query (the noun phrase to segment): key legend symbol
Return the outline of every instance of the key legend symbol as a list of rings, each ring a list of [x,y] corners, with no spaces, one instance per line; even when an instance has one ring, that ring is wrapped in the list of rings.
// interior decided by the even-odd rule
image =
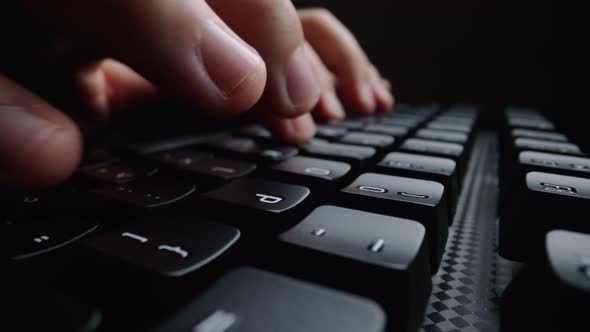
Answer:
[[[48,236],[44,235],[41,236],[33,239],[33,241],[37,243],[41,243],[49,240],[50,238]]]

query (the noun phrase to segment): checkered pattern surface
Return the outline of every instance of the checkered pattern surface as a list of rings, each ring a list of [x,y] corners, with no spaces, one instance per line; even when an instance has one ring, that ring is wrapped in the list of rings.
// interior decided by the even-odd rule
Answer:
[[[485,332],[499,331],[499,297],[518,267],[515,263],[500,258],[497,254],[496,236],[497,230],[497,201],[498,195],[497,172],[497,142],[494,135],[484,132],[477,137],[453,225],[450,230],[445,254],[438,273],[433,278],[433,289],[422,327],[420,331],[432,332],[437,331],[480,331]]]

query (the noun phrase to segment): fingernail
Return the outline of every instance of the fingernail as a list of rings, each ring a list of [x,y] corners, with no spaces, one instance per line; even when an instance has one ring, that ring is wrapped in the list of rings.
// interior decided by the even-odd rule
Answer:
[[[225,96],[229,96],[244,82],[252,75],[254,74],[262,61],[259,55],[242,42],[231,35],[223,28],[212,22],[210,22],[203,35],[200,45],[203,62],[209,76],[221,93]]]
[[[361,101],[367,112],[374,112],[376,105],[373,91],[372,87],[368,84],[362,84],[361,89],[361,93],[360,98],[361,96]]]
[[[291,135],[303,138],[306,140],[312,137],[315,133],[316,127],[314,122],[312,118],[308,113],[299,117],[289,120],[291,121],[290,132]]]
[[[328,92],[323,95],[325,106],[332,118],[331,120],[341,120],[345,118],[345,113],[342,105],[338,98],[334,92]]]
[[[286,69],[286,83],[287,91],[292,107],[296,109],[304,108],[307,110],[311,109],[318,101],[320,94],[320,87],[314,75],[310,64],[304,52],[303,47],[299,47],[292,54]]]

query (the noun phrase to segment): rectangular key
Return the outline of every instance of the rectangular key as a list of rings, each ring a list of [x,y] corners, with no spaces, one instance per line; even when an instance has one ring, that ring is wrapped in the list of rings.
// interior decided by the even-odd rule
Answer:
[[[302,221],[294,227],[279,236],[283,244],[280,251],[280,256],[273,256],[275,265],[297,277],[371,298],[379,303],[386,311],[389,319],[387,331],[416,331],[422,319],[431,288],[431,280],[423,226],[414,221],[333,206],[325,205],[317,208]],[[358,275],[362,273],[362,279],[346,277]],[[295,259],[286,260],[282,257],[291,257]]]
[[[156,332],[172,331],[215,332],[231,331],[252,332],[298,332],[304,330],[308,332],[324,332],[328,331],[349,332],[383,332],[385,325],[385,316],[381,308],[373,301],[301,281],[251,268],[241,268],[232,271],[216,282],[201,295],[174,314],[151,331]]]
[[[362,130],[366,125],[366,123],[364,119],[345,119],[347,120],[330,122],[329,124],[336,127],[345,128],[351,130]]]
[[[448,200],[443,185],[437,182],[371,173],[365,173],[358,177],[352,184],[341,190],[341,200],[342,204],[371,212],[415,220],[425,226],[430,251],[431,271],[436,274],[443,255],[448,235],[449,214],[447,204]]]
[[[402,126],[408,128],[408,130],[412,130],[419,126],[422,122],[418,119],[414,118],[392,118],[383,116],[379,119],[379,123],[384,124],[382,125],[398,126]]]
[[[365,146],[371,147],[382,150],[386,150],[392,147],[395,141],[394,137],[387,135],[378,134],[361,132],[350,132],[342,137],[339,142],[347,144]]]
[[[375,157],[377,152],[375,148],[355,145],[334,143],[319,139],[312,139],[306,144],[300,147],[304,153],[312,157],[322,158],[346,162],[357,168],[361,167]]]
[[[543,130],[552,131],[556,129],[553,123],[547,120],[535,119],[517,117],[513,117],[508,120],[508,126],[514,128],[523,128],[537,130]]]
[[[93,181],[105,184],[122,184],[143,178],[148,178],[156,175],[159,171],[158,167],[149,162],[145,161],[142,163],[138,162],[124,161],[119,159],[115,159],[105,163],[101,163],[97,165],[90,165],[80,168],[79,173],[83,178],[93,180]]]
[[[376,170],[377,172],[391,175],[395,175],[433,181],[442,183],[447,193],[449,217],[450,224],[452,224],[455,209],[458,201],[459,185],[459,176],[456,167],[456,162],[452,159],[427,156],[397,152],[386,154],[382,161],[378,163]]]
[[[245,177],[229,183],[217,189],[201,194],[206,199],[203,212],[224,217],[230,222],[245,230],[255,230],[256,234],[263,233],[267,230],[272,231],[284,227],[288,227],[288,216],[295,208],[300,206],[309,195],[310,191],[307,187],[253,178]]]
[[[51,211],[46,211],[48,215],[43,217],[39,216],[33,217],[20,216],[16,217],[0,217],[0,256],[6,257],[12,260],[22,260],[35,257],[44,254],[48,254],[72,244],[95,231],[98,226],[98,222],[90,217],[78,217],[61,215],[52,215]]]
[[[116,258],[164,276],[173,277],[178,277],[202,268],[223,254],[231,248],[240,236],[239,230],[233,227],[200,219],[196,217],[174,217],[169,216],[145,220],[139,224],[118,227],[91,238],[86,241],[87,246],[102,253]]]
[[[143,182],[135,182],[93,190],[92,193],[99,199],[96,212],[111,213],[113,208],[120,208],[124,210],[129,210],[137,212],[142,212],[169,207],[175,204],[182,203],[184,199],[197,190],[194,185],[163,178],[159,178],[157,181]]]
[[[280,179],[310,187],[316,188],[320,191],[333,188],[340,185],[347,179],[351,172],[351,166],[343,162],[332,161],[328,160],[299,156],[297,156],[283,162],[271,166],[272,171],[276,172],[276,177]]]
[[[317,137],[326,139],[331,140],[339,139],[340,138],[348,133],[348,129],[340,127],[328,125],[318,125],[316,131],[316,135]]]
[[[274,137],[272,137],[272,133],[268,129],[261,125],[256,124],[252,124],[244,127],[239,130],[238,134],[247,137],[264,140],[270,140]]]
[[[449,158],[455,160],[461,179],[463,176],[466,169],[467,158],[465,149],[463,145],[454,143],[433,141],[434,140],[427,140],[415,138],[410,138],[403,142],[400,148],[403,151],[411,153],[422,154],[438,157]]]
[[[439,141],[446,142],[456,143],[464,145],[468,145],[469,136],[467,134],[459,132],[455,132],[446,130],[430,129],[421,129],[416,132],[415,136],[419,138]]]
[[[408,127],[396,125],[380,124],[370,124],[363,129],[363,131],[393,136],[399,139],[405,137],[409,131]]]
[[[568,140],[566,135],[556,132],[543,131],[526,129],[518,128],[514,128],[511,132],[512,137],[516,138],[517,137],[530,138],[543,140],[550,141],[567,142]]]
[[[550,230],[559,229],[590,233],[590,225],[585,218],[590,212],[590,179],[539,172],[528,172],[524,178],[516,179],[518,183],[514,190],[504,213],[501,217],[499,232],[499,251],[502,256],[509,259],[522,261],[533,257],[542,251],[544,235]]]
[[[528,150],[557,153],[573,155],[583,155],[581,149],[575,144],[567,142],[559,142],[539,140],[538,139],[522,138],[519,137],[514,140],[514,149],[519,150]]]
[[[211,143],[211,145],[233,155],[237,155],[255,160],[255,161],[271,163],[286,160],[298,154],[298,149],[292,146],[269,144],[271,143],[262,143],[250,138],[229,137],[224,139],[217,140]]]
[[[435,120],[437,121],[432,121],[427,124],[426,127],[432,129],[444,130],[448,130],[466,133],[466,134],[470,134],[472,131],[472,127],[473,126],[459,123],[454,123]]]

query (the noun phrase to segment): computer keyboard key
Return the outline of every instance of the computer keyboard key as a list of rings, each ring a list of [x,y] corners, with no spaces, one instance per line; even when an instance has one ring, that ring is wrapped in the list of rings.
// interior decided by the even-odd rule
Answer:
[[[344,128],[352,130],[362,130],[366,125],[366,123],[364,119],[345,119],[347,120],[330,122],[329,124],[333,126]]]
[[[380,117],[382,118],[379,118],[378,123],[385,125],[392,126],[401,126],[405,127],[409,130],[413,130],[421,124],[421,120],[414,118],[392,118],[384,116]]]
[[[524,151],[519,153],[519,166],[520,174],[525,174],[532,171],[537,171],[555,173],[565,175],[584,177],[590,177],[590,158],[577,157],[565,155],[547,153],[530,151]]]
[[[267,140],[269,140],[273,138],[271,131],[264,127],[264,126],[256,124],[252,124],[244,127],[239,130],[238,134],[243,136],[250,137],[258,139]]]
[[[27,283],[23,281],[17,281],[4,284],[0,287],[0,306],[2,313],[0,320],[3,331],[49,331],[72,332],[90,332],[97,331],[101,325],[102,315],[98,309],[77,299],[50,288]]]
[[[86,246],[106,255],[115,257],[131,264],[142,267],[163,276],[179,277],[201,268],[218,258],[234,245],[240,236],[239,230],[233,227],[218,223],[207,221],[197,217],[164,217],[160,216],[153,219],[145,220],[141,223],[127,226],[121,226],[90,238],[85,242]]]
[[[583,155],[581,149],[575,144],[567,142],[557,142],[526,138],[516,138],[514,141],[514,146],[516,150],[528,150],[566,154],[575,155]]]
[[[383,160],[378,163],[376,170],[377,172],[391,175],[395,175],[433,181],[441,183],[444,187],[447,194],[449,211],[449,221],[452,223],[455,208],[458,200],[459,186],[459,176],[456,167],[456,163],[453,159],[435,157],[404,153],[400,152],[394,152],[386,155]]]
[[[331,143],[321,139],[311,139],[309,142],[301,146],[302,151],[306,154],[312,157],[322,158],[346,162],[357,168],[361,167],[369,161],[376,155],[377,151],[375,148],[370,147],[336,143]]]
[[[259,142],[250,138],[244,138],[230,137],[223,139],[217,140],[211,143],[214,146],[228,153],[235,154],[254,159],[261,162],[276,162],[288,159],[298,154],[298,149],[291,146],[278,145]]]
[[[376,213],[415,220],[425,226],[431,264],[431,271],[436,274],[444,252],[448,234],[449,217],[446,193],[442,184],[430,181],[372,173],[365,173],[358,177],[353,183],[341,190],[341,198],[338,202],[351,207]]]
[[[150,332],[178,331],[209,332],[235,331],[250,332],[301,332],[324,332],[328,331],[349,332],[383,332],[385,325],[385,316],[382,309],[373,301],[316,285],[252,268],[241,268],[229,272],[198,297]]]
[[[395,140],[393,136],[385,135],[361,132],[350,132],[342,137],[339,142],[347,144],[367,146],[382,150],[390,148],[394,143]]]
[[[590,232],[590,226],[584,217],[590,214],[590,179],[539,172],[530,172],[518,180],[518,185],[513,187],[514,191],[503,207],[499,227],[499,252],[503,257],[514,260],[525,261],[542,252],[544,235],[548,232],[555,229],[569,230],[577,232]]]
[[[340,127],[333,126],[327,125],[317,125],[316,134],[317,137],[327,139],[333,140],[341,138],[343,136],[348,133],[348,129]]]
[[[420,139],[416,138],[411,138],[404,141],[401,146],[400,150],[411,153],[423,154],[437,157],[448,158],[455,160],[461,178],[464,174],[466,169],[466,161],[465,148],[463,145],[454,143]]]
[[[154,165],[152,165],[148,162],[144,162],[143,164],[123,161],[119,160],[113,160],[113,161],[96,165],[82,167],[79,171],[79,174],[85,178],[94,180],[95,181],[110,184],[121,184],[133,181],[137,179],[150,177],[156,175],[160,170]]]
[[[447,142],[462,144],[467,144],[469,137],[467,134],[459,132],[447,131],[449,130],[430,129],[424,128],[426,129],[421,129],[416,132],[415,136],[419,138]]]
[[[49,215],[44,217],[34,217],[0,218],[0,255],[15,261],[31,258],[52,252],[75,242],[96,230],[98,226],[97,221],[89,218],[60,216]]]
[[[196,187],[192,184],[184,183],[169,179],[160,178],[156,181],[144,182],[135,182],[93,190],[92,193],[103,201],[98,203],[100,208],[104,204],[111,205],[129,209],[147,210],[166,207],[181,201],[196,191]],[[108,208],[103,212],[110,212]]]
[[[396,125],[391,125],[380,123],[382,124],[371,124],[365,127],[363,131],[393,136],[399,139],[407,135],[409,131],[408,127]]]
[[[351,166],[343,162],[332,161],[328,160],[299,156],[297,156],[286,161],[271,166],[271,169],[278,174],[278,176],[296,183],[300,183],[311,186],[315,185],[320,189],[327,189],[321,187],[339,184],[351,173]]]
[[[538,130],[544,130],[551,131],[555,130],[554,124],[549,121],[539,119],[535,119],[519,117],[512,117],[508,119],[508,126],[514,128],[522,128]]]
[[[213,154],[206,152],[201,151],[193,148],[182,148],[168,151],[159,152],[147,155],[148,158],[165,164],[176,168],[183,169],[190,168],[195,162],[207,159],[213,158]]]
[[[511,131],[511,136],[515,138],[518,137],[537,139],[549,141],[567,142],[568,140],[567,136],[561,133],[555,132],[544,131],[525,129],[520,128],[516,128]]]
[[[464,133],[469,134],[472,132],[472,126],[464,124],[458,123],[454,123],[436,120],[436,121],[429,122],[426,126],[427,128],[441,130],[446,130],[460,132]]]
[[[573,331],[584,330],[587,323],[587,308],[590,304],[590,235],[560,230],[555,230],[546,234],[542,253],[531,261],[526,263],[502,295],[502,300],[500,304],[501,314],[501,330],[510,332],[527,330],[542,331]]]
[[[254,178],[245,177],[229,183],[217,189],[202,194],[204,208],[202,212],[217,218],[224,218],[229,222],[238,226],[241,230],[246,231],[255,230],[254,235],[265,235],[290,226],[288,216],[293,214],[302,204],[310,194],[310,190],[304,186]]]
[[[409,220],[333,206],[325,205],[317,208],[297,225],[280,235],[282,254],[273,257],[288,273],[300,278],[370,298],[378,302],[386,311],[389,318],[387,331],[416,331],[422,319],[432,285],[425,240],[425,229],[419,223]],[[362,280],[348,277],[362,274]],[[287,262],[283,257],[292,257]]]

